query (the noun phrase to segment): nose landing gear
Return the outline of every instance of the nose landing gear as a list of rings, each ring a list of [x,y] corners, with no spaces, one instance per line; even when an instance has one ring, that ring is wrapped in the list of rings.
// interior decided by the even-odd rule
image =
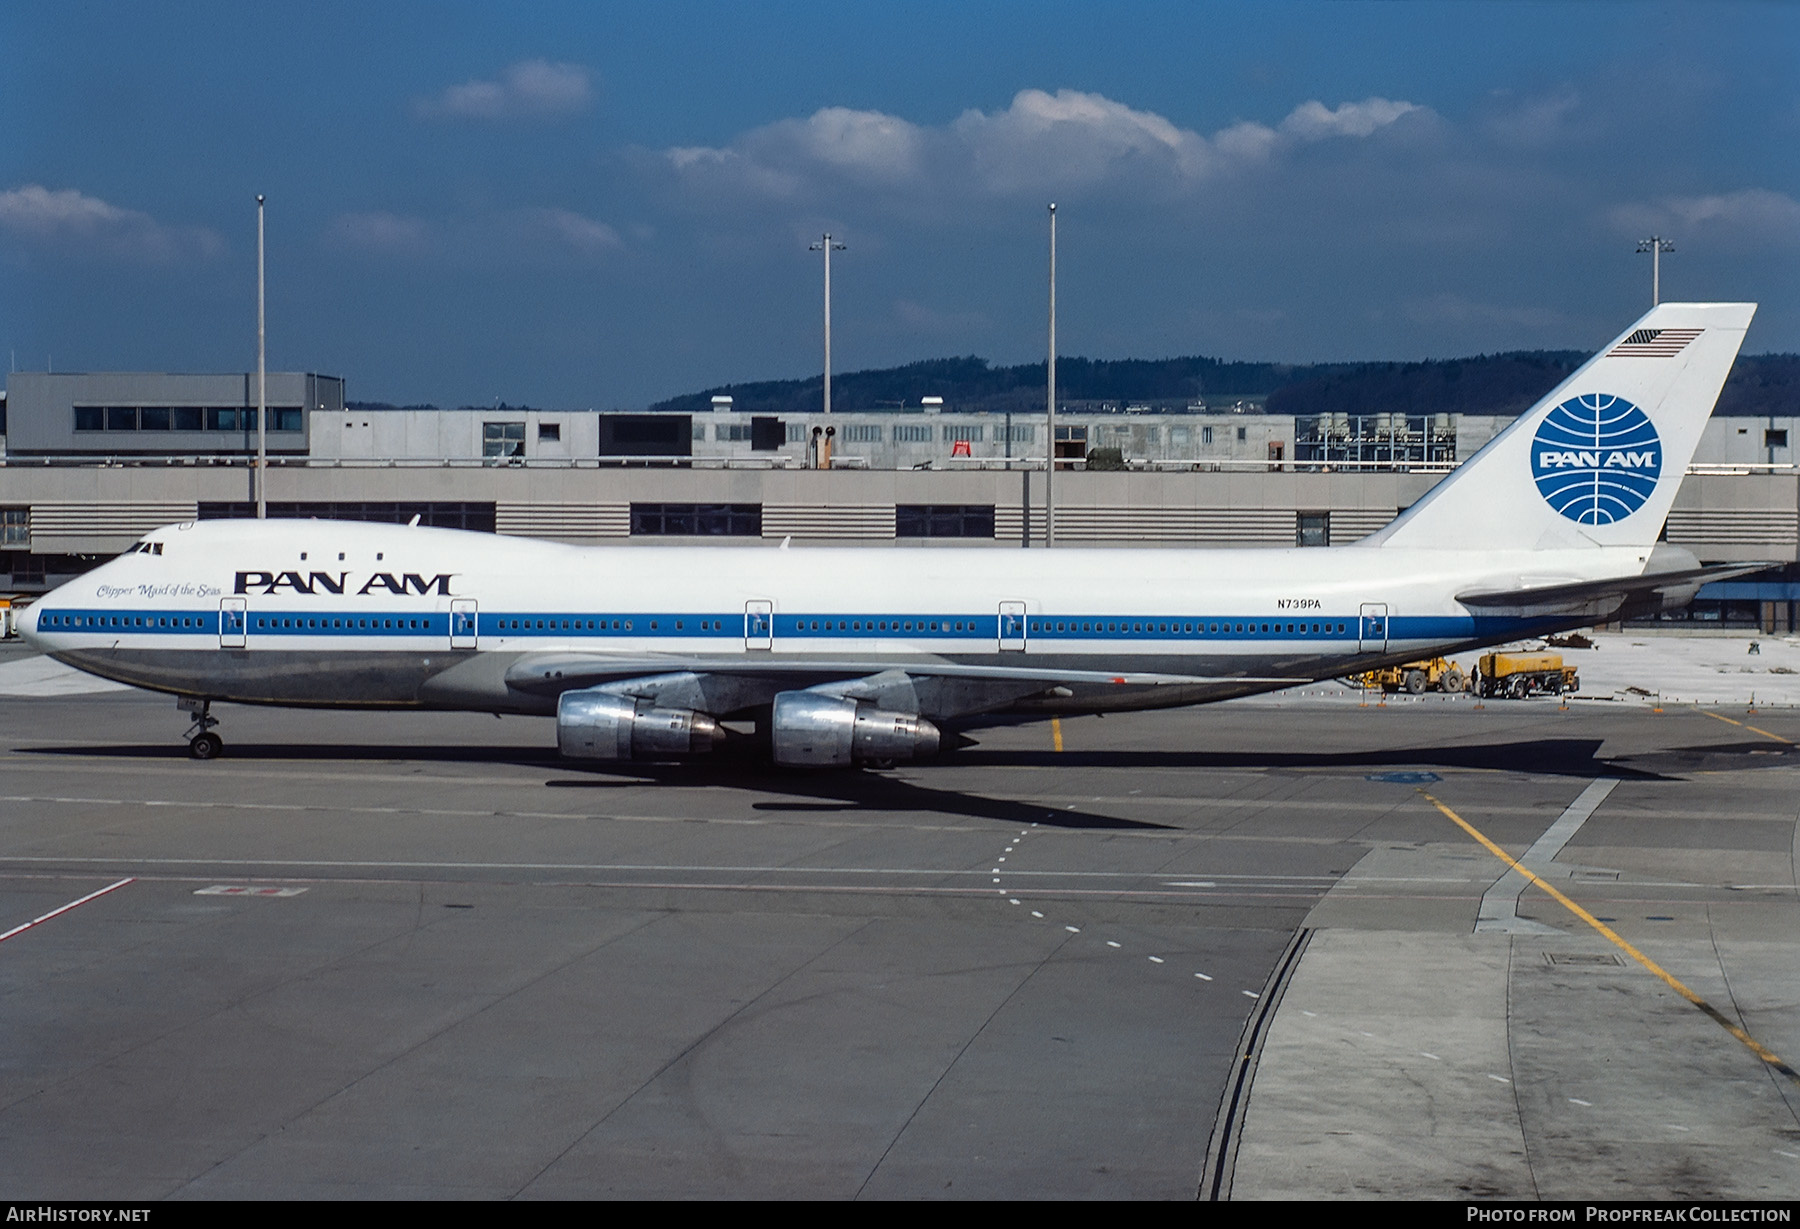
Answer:
[[[193,714],[194,720],[184,736],[188,739],[190,757],[197,760],[212,760],[221,755],[223,750],[223,739],[211,730],[219,724],[219,720],[210,715],[210,700],[184,697],[178,700],[178,709]]]

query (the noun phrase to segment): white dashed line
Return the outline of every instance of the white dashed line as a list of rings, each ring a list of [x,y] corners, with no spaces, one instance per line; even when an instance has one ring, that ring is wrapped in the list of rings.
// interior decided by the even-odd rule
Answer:
[[[1071,933],[1080,933],[1080,928],[1070,925],[1065,925],[1065,930]]]
[[[1254,999],[1259,999],[1260,997],[1259,993],[1246,990],[1242,990],[1241,993],[1247,997]]]
[[[1108,947],[1119,948],[1122,946],[1119,942],[1108,940],[1106,942]]]
[[[1201,972],[1194,973],[1194,977],[1205,981],[1211,981],[1214,979],[1211,976]]]
[[[1591,1107],[1592,1103],[1588,1101],[1572,1097],[1567,1099],[1569,1103],[1585,1107]]]
[[[1166,963],[1163,958],[1156,956],[1150,956],[1148,958],[1150,962],[1160,964]]]
[[[1042,919],[1045,915],[1041,912],[1034,909],[1030,914],[1035,918]]]
[[[1491,1073],[1486,1073],[1488,1078],[1497,1082],[1510,1085],[1512,1081],[1506,1077]]]
[[[1443,1061],[1440,1057],[1432,1053],[1420,1051],[1420,1055],[1434,1061]]]

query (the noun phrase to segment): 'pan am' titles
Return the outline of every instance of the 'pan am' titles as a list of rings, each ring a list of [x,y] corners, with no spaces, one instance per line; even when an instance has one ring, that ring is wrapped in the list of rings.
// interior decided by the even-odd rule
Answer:
[[[352,582],[348,572],[333,573],[313,571],[303,575],[296,571],[237,571],[235,575],[234,593],[271,595],[280,592],[310,595],[322,593],[343,595]],[[419,574],[405,573],[398,577],[391,573],[377,572],[353,592],[359,596],[380,593],[402,596],[409,594],[450,596],[452,574],[439,574],[426,578]]]
[[[1584,394],[1553,407],[1540,425],[1532,445],[1532,469],[1536,486],[1547,503],[1562,516],[1580,524],[1606,525],[1628,517],[1644,505],[1658,484],[1661,468],[1661,442],[1653,423],[1641,409],[1620,397],[1603,394]]]

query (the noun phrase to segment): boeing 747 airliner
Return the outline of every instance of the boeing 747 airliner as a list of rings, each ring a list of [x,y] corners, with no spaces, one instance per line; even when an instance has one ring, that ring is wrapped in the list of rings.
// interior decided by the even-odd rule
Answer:
[[[1691,554],[1657,541],[1673,499],[1754,312],[1754,304],[1664,304],[1652,310],[1381,531],[1348,547],[1238,550],[950,550],[923,548],[582,547],[428,528],[310,520],[216,521],[172,525],[149,534],[124,555],[55,590],[23,615],[23,635],[57,660],[106,678],[176,695],[194,717],[189,748],[201,760],[221,753],[211,701],[349,708],[442,709],[552,716],[564,755],[600,761],[707,753],[727,736],[722,721],[754,721],[779,764],[843,766],[921,758],[939,750],[941,724],[967,727],[1002,714],[1100,712],[1200,704],[1687,603],[1702,583],[1766,565],[1700,566]]]

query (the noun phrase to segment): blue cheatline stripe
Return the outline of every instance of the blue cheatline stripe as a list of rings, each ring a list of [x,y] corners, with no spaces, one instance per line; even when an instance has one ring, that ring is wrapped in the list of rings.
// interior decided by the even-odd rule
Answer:
[[[151,635],[218,635],[220,612],[215,608],[208,610],[69,609],[40,612],[38,625],[41,629],[61,633],[81,633]]]
[[[1363,621],[1357,616],[1282,618],[1207,615],[1146,617],[1109,615],[1051,616],[1039,612],[1024,619],[1027,642],[1236,642],[1323,643],[1353,649],[1360,639],[1382,639],[1379,626],[1359,632]],[[740,643],[747,633],[745,613],[621,612],[481,612],[475,633],[491,639],[683,639]],[[995,615],[812,615],[778,614],[771,617],[776,640],[880,639],[992,641],[1021,634]],[[243,619],[249,636],[332,636],[395,638],[451,635],[453,616],[448,612],[357,614],[251,609]],[[40,627],[49,632],[122,636],[219,635],[219,610],[162,611],[71,609],[40,612]],[[1511,638],[1562,625],[1565,619],[1483,615],[1395,616],[1386,618],[1386,640],[1397,642]]]
[[[400,637],[449,634],[449,616],[444,613],[417,612],[404,615],[383,614],[379,616],[280,612],[252,612],[247,619],[249,634],[276,636],[323,636]]]

